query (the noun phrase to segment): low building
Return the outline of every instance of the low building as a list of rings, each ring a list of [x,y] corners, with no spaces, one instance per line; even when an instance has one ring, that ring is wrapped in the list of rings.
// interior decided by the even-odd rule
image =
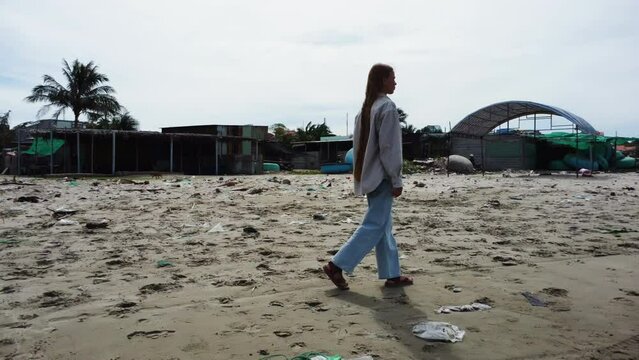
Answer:
[[[320,169],[322,164],[331,163],[339,163],[344,161],[346,153],[351,149],[353,145],[351,137],[343,136],[330,136],[322,137],[319,141],[297,142],[293,143],[292,147],[294,153],[292,161],[294,169]]]
[[[262,173],[262,158],[259,152],[260,144],[265,137],[267,127],[237,126],[216,126],[214,131],[200,129],[191,129],[198,132],[186,132],[178,128],[165,128],[162,133],[149,131],[118,131],[114,130],[42,128],[16,128],[17,145],[16,158],[11,174],[54,174],[65,173],[116,174],[160,172],[193,175],[254,174]],[[23,144],[21,139],[30,140]]]

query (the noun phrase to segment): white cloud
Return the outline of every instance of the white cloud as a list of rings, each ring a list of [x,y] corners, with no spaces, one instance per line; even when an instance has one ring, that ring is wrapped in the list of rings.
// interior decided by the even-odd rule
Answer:
[[[511,99],[535,101],[559,106],[585,118],[598,129],[639,137],[639,103],[635,99],[639,89],[639,28],[632,17],[639,12],[639,1],[543,1],[532,3],[513,1],[448,1],[444,2],[326,1],[319,3],[291,1],[112,1],[99,3],[73,0],[45,1],[0,1],[3,18],[0,34],[0,111],[12,109],[12,124],[33,119],[40,106],[22,101],[46,73],[59,79],[62,59],[93,60],[110,79],[120,101],[140,120],[143,129],[156,130],[163,126],[215,123],[248,123],[268,125],[280,121],[293,128],[325,118],[335,133],[344,133],[346,112],[352,121],[361,103],[368,69],[374,62],[388,62],[396,68],[398,87],[393,100],[409,114],[408,122],[418,127],[436,123],[443,127],[488,104]]]

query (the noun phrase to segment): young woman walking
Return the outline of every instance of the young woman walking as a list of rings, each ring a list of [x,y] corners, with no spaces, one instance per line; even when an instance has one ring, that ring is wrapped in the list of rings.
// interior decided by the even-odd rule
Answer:
[[[393,94],[396,86],[394,69],[386,64],[376,64],[369,70],[365,99],[360,112],[356,118],[353,137],[354,157],[354,186],[356,195],[367,195],[368,209],[361,224],[350,238],[323,268],[324,272],[339,289],[348,290],[348,285],[341,271],[351,272],[371,250],[375,247],[379,279],[386,279],[385,286],[390,287],[410,285],[414,282],[412,278],[401,275],[397,245],[392,233],[392,212],[393,198],[400,196],[403,190],[402,179],[402,146],[401,129],[397,109],[393,101],[386,95]]]

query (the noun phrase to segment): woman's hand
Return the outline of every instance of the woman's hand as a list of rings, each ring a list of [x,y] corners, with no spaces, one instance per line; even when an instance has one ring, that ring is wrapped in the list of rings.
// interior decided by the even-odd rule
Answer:
[[[403,191],[403,187],[399,187],[397,188],[393,188],[392,190],[392,194],[394,198],[395,198],[399,197],[402,193]]]

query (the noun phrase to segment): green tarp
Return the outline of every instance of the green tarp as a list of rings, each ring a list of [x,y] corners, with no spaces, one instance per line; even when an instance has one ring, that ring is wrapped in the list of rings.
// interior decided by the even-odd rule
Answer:
[[[49,156],[57,151],[64,145],[65,141],[61,139],[52,139],[44,138],[34,138],[33,142],[30,148],[22,153],[27,154],[37,156],[35,157]]]
[[[600,135],[579,134],[578,137],[575,133],[557,132],[546,134],[538,134],[534,137],[539,140],[544,140],[553,144],[567,146],[581,150],[588,150],[593,143],[596,143],[612,145],[620,145],[639,141],[639,138],[623,137],[611,137]],[[533,137],[533,135],[528,135],[529,137]]]

